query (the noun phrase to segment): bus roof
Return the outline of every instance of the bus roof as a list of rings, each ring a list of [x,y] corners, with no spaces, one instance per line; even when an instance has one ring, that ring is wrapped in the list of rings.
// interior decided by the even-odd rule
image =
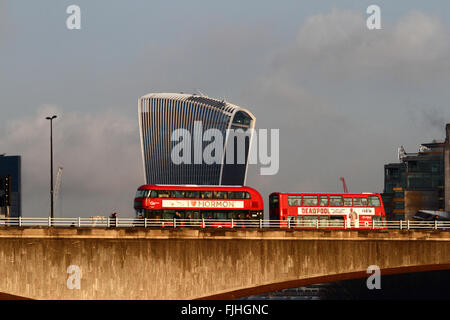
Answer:
[[[341,196],[355,196],[374,195],[381,195],[378,193],[337,193],[317,192],[274,192],[269,195],[279,194],[286,195],[322,195]]]
[[[205,191],[213,189],[219,191],[228,190],[232,189],[233,190],[252,190],[257,191],[250,187],[244,186],[234,185],[236,186],[230,185],[171,185],[149,184],[146,185],[141,185],[137,190],[146,190],[150,189],[161,190],[200,190]]]

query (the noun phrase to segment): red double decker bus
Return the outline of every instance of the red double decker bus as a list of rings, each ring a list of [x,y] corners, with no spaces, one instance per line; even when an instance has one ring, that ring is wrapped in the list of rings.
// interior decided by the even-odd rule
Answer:
[[[134,202],[134,206],[137,218],[158,219],[218,219],[222,220],[241,219],[262,219],[264,207],[263,200],[259,192],[252,188],[244,186],[206,186],[174,185],[143,185],[138,188]]]
[[[280,220],[280,227],[305,228],[360,228],[364,229],[381,228],[385,228],[385,212],[382,200],[380,194],[337,194],[315,193],[278,193],[272,193],[269,197],[269,215],[271,220]]]

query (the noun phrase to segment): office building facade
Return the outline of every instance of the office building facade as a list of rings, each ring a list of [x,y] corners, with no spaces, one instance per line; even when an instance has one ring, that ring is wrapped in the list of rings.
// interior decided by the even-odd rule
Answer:
[[[10,200],[11,204],[7,209],[6,205],[5,207],[0,208],[0,215],[5,216],[9,215],[9,217],[19,217],[22,215],[21,210],[21,156],[8,156],[0,155],[0,177],[10,177],[10,192],[11,198]],[[2,193],[6,191],[7,190],[2,190]]]
[[[449,140],[450,134],[450,125],[446,124],[446,140],[441,142],[435,141],[429,143],[425,143],[421,145],[419,152],[415,153],[411,153],[399,152],[399,163],[393,163],[385,165],[384,193],[382,195],[388,218],[398,220],[411,220],[418,210],[427,210],[450,211],[450,144]]]
[[[138,102],[139,125],[142,157],[146,184],[172,184],[219,185],[244,185],[246,180],[249,150],[252,138],[249,134],[255,126],[255,118],[252,113],[245,109],[227,102],[200,95],[191,94],[161,93],[152,93],[141,97]],[[204,134],[209,129],[219,130],[223,137],[220,150],[223,156],[221,161],[209,164],[203,160],[203,152],[212,140],[205,139]],[[175,163],[172,157],[172,152],[179,143],[184,144],[184,152],[189,151],[191,162]],[[173,133],[178,129],[183,129],[190,133],[192,141],[173,140]],[[245,141],[244,154],[244,161],[237,161],[240,136]],[[226,163],[227,152],[232,152],[234,160],[230,163]],[[229,135],[230,130],[242,129],[239,134],[233,136]]]

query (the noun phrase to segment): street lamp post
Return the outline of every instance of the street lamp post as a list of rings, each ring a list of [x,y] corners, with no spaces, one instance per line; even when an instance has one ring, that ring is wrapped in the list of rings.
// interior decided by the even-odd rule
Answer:
[[[51,205],[51,209],[50,216],[52,220],[54,217],[54,202],[53,195],[54,197],[53,182],[53,151],[52,132],[52,121],[58,116],[54,115],[51,117],[46,117],[47,120],[50,120],[50,187]]]

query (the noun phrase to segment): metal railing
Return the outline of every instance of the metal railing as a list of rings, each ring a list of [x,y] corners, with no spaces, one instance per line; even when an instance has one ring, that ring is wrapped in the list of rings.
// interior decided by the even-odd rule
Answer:
[[[229,219],[224,220],[214,219],[155,219],[133,218],[109,218],[105,217],[85,218],[81,217],[73,218],[38,218],[24,217],[10,218],[0,218],[0,227],[102,227],[106,228],[117,227],[129,228],[132,227],[155,228],[249,228],[300,229],[375,229],[418,230],[422,229],[431,230],[450,230],[450,221],[414,221],[410,220],[406,221],[362,221],[356,224],[349,221],[317,220],[308,221],[288,220],[265,220],[261,219],[257,220]]]

